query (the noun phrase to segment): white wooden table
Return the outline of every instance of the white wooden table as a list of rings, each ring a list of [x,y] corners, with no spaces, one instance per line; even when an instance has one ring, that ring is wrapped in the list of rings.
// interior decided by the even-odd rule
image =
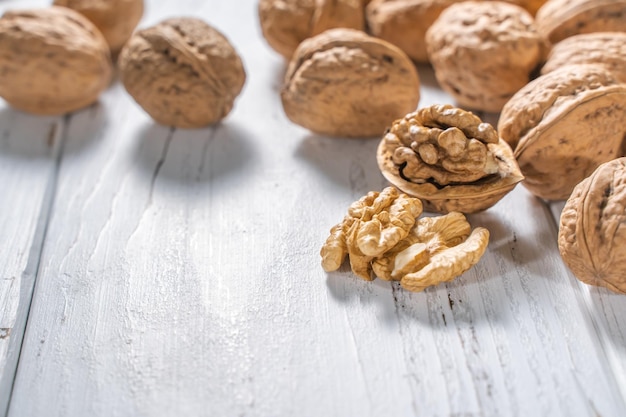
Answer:
[[[535,199],[521,186],[490,210],[470,217],[471,222],[491,230],[490,248],[478,265],[456,280],[415,295],[385,281],[364,282],[354,277],[345,266],[338,273],[324,274],[318,252],[331,226],[341,219],[350,203],[367,192],[387,185],[375,164],[376,140],[343,140],[316,136],[289,122],[282,111],[278,93],[285,64],[261,39],[255,1],[149,0],[142,27],[179,14],[199,16],[223,31],[243,56],[249,79],[231,115],[219,126],[193,131],[174,130],[153,124],[116,81],[97,105],[66,117],[34,117],[0,106],[0,407],[9,417],[42,416],[626,416],[626,297],[579,283],[562,263],[555,245],[560,204],[550,206]],[[429,70],[421,68],[423,105],[451,101],[438,89]],[[45,5],[43,0],[4,0],[0,9]]]

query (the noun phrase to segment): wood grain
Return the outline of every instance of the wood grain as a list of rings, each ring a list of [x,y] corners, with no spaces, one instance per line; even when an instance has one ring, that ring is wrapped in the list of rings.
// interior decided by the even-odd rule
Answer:
[[[520,186],[491,210],[470,216],[471,224],[491,230],[490,248],[479,264],[455,281],[413,295],[386,281],[365,282],[355,278],[346,265],[337,273],[325,274],[320,266],[319,249],[331,226],[341,219],[350,203],[367,192],[387,186],[374,161],[377,140],[345,140],[316,136],[288,122],[282,110],[278,93],[286,64],[261,39],[254,0],[235,2],[179,0],[175,3],[149,1],[144,26],[174,15],[196,15],[222,29],[243,56],[249,78],[232,114],[218,126],[196,130],[175,130],[153,124],[117,82],[105,93],[99,103],[64,120],[53,151],[41,144],[45,157],[36,164],[41,174],[16,154],[0,150],[0,180],[27,181],[1,192],[21,203],[0,208],[0,233],[18,240],[8,249],[31,248],[37,222],[45,224],[35,270],[37,280],[8,416],[167,416],[171,415],[228,416],[389,416],[621,416],[626,408],[626,381],[625,298],[586,288],[570,275],[556,251],[556,225],[551,209]],[[12,139],[46,133],[52,120],[20,115],[6,130]],[[431,71],[422,67],[422,105],[451,101],[437,87]],[[0,308],[16,310],[16,290],[7,293]],[[1,269],[21,274],[29,260],[24,255],[16,265]],[[15,254],[1,246],[0,262],[15,261]],[[41,195],[30,215],[26,201]],[[50,208],[49,221],[41,219],[41,206]]]

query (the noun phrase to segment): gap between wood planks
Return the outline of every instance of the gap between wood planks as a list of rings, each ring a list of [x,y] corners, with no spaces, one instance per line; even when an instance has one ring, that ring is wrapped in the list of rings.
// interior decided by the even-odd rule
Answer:
[[[44,245],[57,192],[61,163],[71,117],[67,115],[55,123],[50,130],[47,142],[52,151],[52,155],[54,162],[50,177],[46,186],[42,203],[34,233],[33,239],[26,266],[21,277],[19,299],[15,322],[11,332],[4,371],[0,379],[0,416],[7,416],[9,408],[20,359],[25,333],[27,328],[32,304],[34,297]]]

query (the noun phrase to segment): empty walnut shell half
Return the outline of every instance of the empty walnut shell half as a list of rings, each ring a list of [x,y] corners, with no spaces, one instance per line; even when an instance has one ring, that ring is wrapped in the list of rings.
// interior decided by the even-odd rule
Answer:
[[[230,112],[244,84],[246,76],[241,59],[226,37],[203,21],[193,18],[173,18],[162,22],[155,26],[137,32],[123,48],[119,58],[120,77],[127,91],[148,114],[159,124],[183,128],[198,128],[218,122]]]
[[[7,12],[0,19],[0,96],[15,108],[38,115],[58,115],[74,111],[89,105],[96,101],[101,93],[109,84],[112,73],[112,65],[108,46],[102,35],[92,23],[75,11],[62,7],[53,6],[48,8]]]
[[[622,148],[626,132],[626,84],[620,84],[602,65],[569,65],[539,77],[520,90],[503,108],[498,125],[499,134],[514,148],[514,153],[525,179],[524,186],[537,196],[549,200],[562,200],[568,197],[576,184],[589,175],[601,164],[622,155]]]
[[[419,78],[413,63],[401,50],[387,42],[371,37],[360,31],[348,29],[332,29],[305,41],[298,47],[289,65],[281,93],[282,104],[286,114],[290,120],[317,133],[333,136],[352,137],[369,137],[381,135],[391,121],[415,109],[419,101]]]
[[[130,37],[142,17],[144,9],[144,4],[143,0],[54,0],[55,5],[67,7],[72,9],[80,13],[89,19],[101,32],[105,38],[112,52],[118,52]]]
[[[572,36],[561,41],[553,46],[544,65],[541,70],[541,74],[545,74],[567,65],[580,64],[602,64],[617,78],[622,82],[626,82],[626,32],[597,32],[595,33],[583,34]]]
[[[514,188],[523,178],[510,148],[498,135],[495,129],[488,123],[483,123],[475,114],[447,105],[436,105],[421,109],[394,122],[379,144],[377,155],[378,166],[387,180],[407,194],[422,199],[426,210],[445,213],[452,211],[468,213],[484,210],[492,206]]]
[[[591,175],[576,186],[566,203],[561,215],[558,242],[560,252],[564,261],[578,279],[588,284],[605,287],[619,293],[626,294],[626,158],[620,158],[600,165]]]
[[[568,37],[584,33],[620,31],[626,31],[626,0],[548,0],[538,11],[536,15],[536,25],[538,32],[552,43],[556,43]]]
[[[539,64],[545,52],[545,42],[537,32],[531,15],[519,6],[498,1],[466,1],[453,4],[444,10],[428,30],[426,36],[426,44],[435,75],[442,89],[452,96],[461,107],[498,113],[514,93],[527,84],[533,71]]]
[[[333,28],[350,28],[360,30],[364,29],[364,6],[361,0],[260,0],[258,6],[259,18],[263,35],[271,47],[289,60],[298,46],[303,40]]]

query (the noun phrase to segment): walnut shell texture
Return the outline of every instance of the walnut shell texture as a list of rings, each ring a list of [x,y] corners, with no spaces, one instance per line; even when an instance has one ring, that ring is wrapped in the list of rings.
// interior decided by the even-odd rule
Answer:
[[[577,185],[565,205],[561,215],[558,239],[559,248],[562,258],[578,279],[590,285],[601,286],[626,295],[626,158],[619,158],[600,165],[590,176]]]
[[[552,43],[556,43],[568,37],[580,34],[597,32],[626,31],[626,0],[548,0],[538,11],[536,15],[536,25],[538,32]]]
[[[575,185],[590,174],[602,163],[621,156],[623,143],[626,136],[626,84],[620,84],[602,65],[569,65],[539,77],[520,90],[503,108],[498,126],[500,134],[514,149],[514,154],[525,177],[524,186],[537,196],[549,200],[562,200],[568,198]]]
[[[365,24],[363,0],[260,0],[258,6],[259,18],[263,35],[271,47],[286,58],[290,59],[299,44],[306,39],[333,28],[347,28],[363,30]]]
[[[118,52],[130,37],[142,17],[144,9],[144,4],[143,0],[54,0],[55,5],[71,8],[88,18],[101,32],[105,38],[112,52]]]
[[[54,6],[49,8],[6,12],[0,19],[0,97],[4,98],[11,106],[30,113],[42,115],[58,115],[74,111],[89,105],[96,101],[101,93],[109,84],[112,73],[112,66],[109,49],[103,37],[94,25],[83,16],[73,10]]]
[[[545,74],[567,65],[578,64],[600,64],[605,65],[610,72],[622,82],[626,82],[626,32],[597,32],[593,33],[575,35],[565,39],[554,45],[549,54],[547,60],[541,70],[541,74]]]
[[[419,110],[395,121],[380,143],[377,152],[377,160],[379,168],[386,179],[407,194],[421,199],[427,211],[446,213],[454,211],[469,213],[485,210],[498,202],[523,179],[510,147],[498,135],[494,128],[470,112],[447,105],[433,105]]]
[[[535,29],[532,16],[523,8],[509,3],[499,2],[467,1],[453,4],[444,10],[428,30],[426,36],[426,43],[430,59],[440,86],[454,98],[461,107],[494,112],[498,112],[514,93],[529,82],[530,75],[540,62],[544,54],[545,42],[539,35]]]
[[[226,37],[203,21],[193,18],[172,18],[164,21],[155,26],[136,32],[123,49],[119,58],[120,77],[126,89],[142,108],[157,122],[164,125],[185,128],[197,128],[216,123],[225,117],[231,110],[237,97],[244,85],[246,76],[241,59]]]
[[[411,60],[399,49],[389,43],[367,35],[360,31],[349,29],[332,29],[305,41],[298,47],[289,65],[281,93],[282,103],[286,114],[290,120],[317,133],[331,136],[354,137],[365,137],[380,136],[393,120],[415,109],[419,101],[419,77]]]

